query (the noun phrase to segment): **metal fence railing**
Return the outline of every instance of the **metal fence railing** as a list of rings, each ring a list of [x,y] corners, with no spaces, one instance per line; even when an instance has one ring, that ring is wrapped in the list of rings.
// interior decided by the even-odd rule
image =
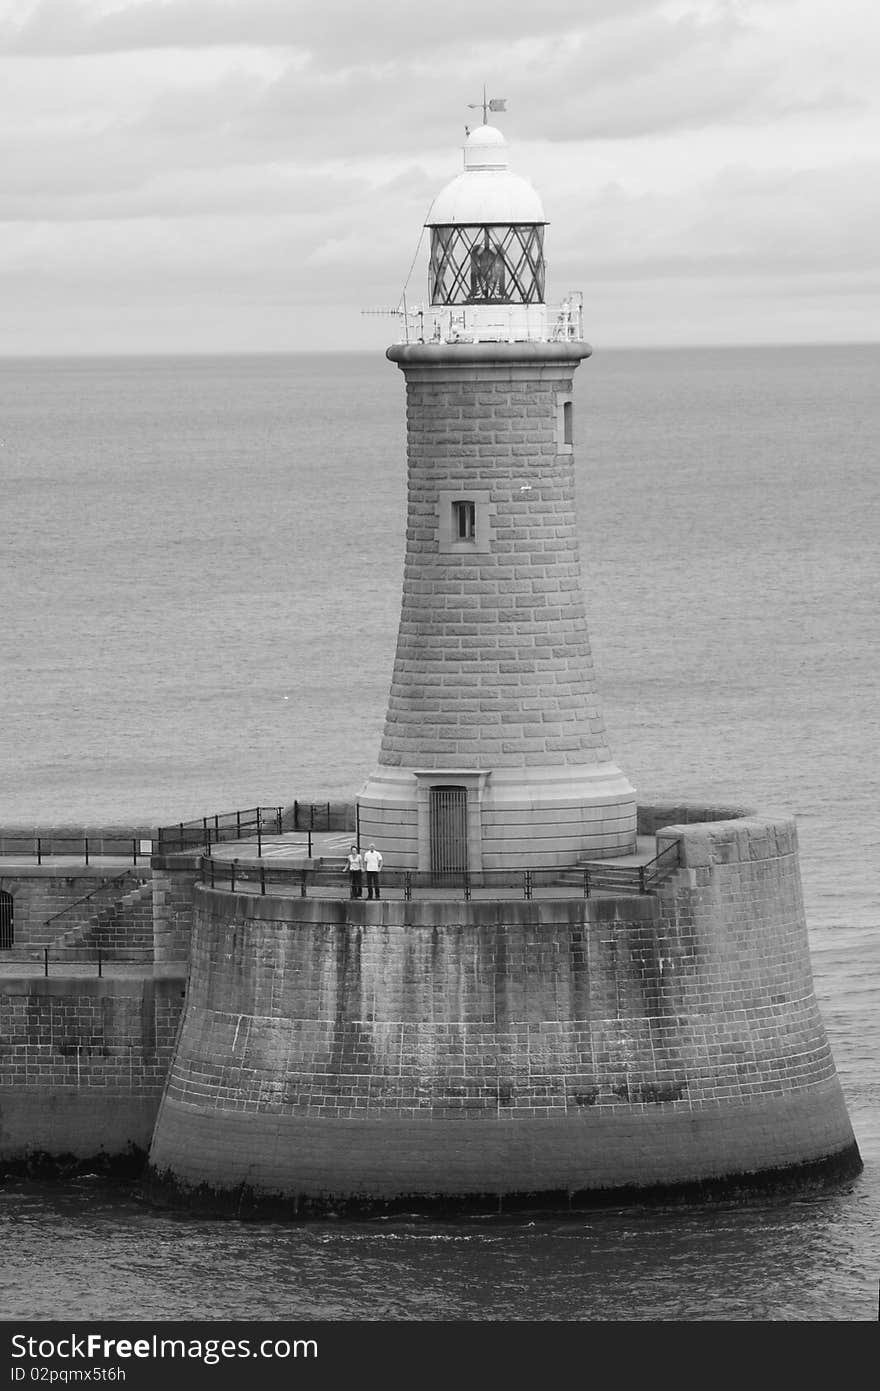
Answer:
[[[280,806],[252,808],[214,815],[158,828],[155,843],[156,853],[170,854],[203,849],[209,852],[212,845],[235,840],[261,839],[263,835],[281,834],[284,809]]]
[[[90,892],[76,899],[44,921],[45,926],[53,925],[56,930],[61,924],[61,920],[88,904],[97,912],[102,908],[110,906],[117,901],[122,892],[144,882],[144,878],[140,878],[131,870],[126,869]]]
[[[89,969],[87,973],[102,977],[106,966],[113,965],[153,965],[154,953],[152,947],[137,947],[115,948],[111,951],[100,948],[67,946],[61,947],[37,946],[15,948],[0,952],[0,964],[3,968],[20,967],[23,974],[32,974],[37,970],[48,978],[53,967],[61,975],[72,966]]]
[[[588,898],[597,893],[627,895],[652,893],[661,881],[679,865],[679,846],[677,841],[645,864],[621,866],[598,861],[571,867],[554,867],[519,870],[453,871],[446,872],[382,869],[379,892],[386,898],[407,901],[420,898],[503,899],[563,896]],[[211,888],[240,892],[325,897],[349,897],[349,877],[343,864],[284,863],[247,860],[221,860],[206,854],[199,862],[203,881]]]
[[[329,831],[331,827],[332,814],[330,802],[310,803],[295,801],[293,805],[294,809],[293,818],[293,830]]]
[[[32,860],[38,865],[55,856],[75,859],[89,865],[91,860],[99,858],[112,858],[130,860],[133,865],[148,863],[153,849],[152,839],[137,836],[106,834],[45,834],[5,833],[0,836],[0,856],[17,859]]]
[[[285,812],[283,806],[260,806],[252,808],[208,816],[159,828],[156,835],[156,852],[167,854],[203,850],[209,854],[213,845],[235,841],[256,840],[260,849],[263,836],[282,835],[285,821]],[[288,831],[299,831],[308,836],[308,852],[311,857],[311,834],[332,829],[334,817],[333,804],[329,801],[316,803],[295,801],[287,814]]]
[[[255,807],[210,815],[161,827],[147,836],[110,831],[70,832],[0,832],[0,856],[34,862],[39,865],[54,857],[75,859],[87,865],[97,858],[124,859],[135,865],[148,863],[152,855],[199,851],[210,852],[212,845],[241,840],[262,840],[262,836],[281,835],[286,813],[281,805]],[[329,802],[294,802],[289,829],[312,833],[331,830],[334,819],[333,804]]]

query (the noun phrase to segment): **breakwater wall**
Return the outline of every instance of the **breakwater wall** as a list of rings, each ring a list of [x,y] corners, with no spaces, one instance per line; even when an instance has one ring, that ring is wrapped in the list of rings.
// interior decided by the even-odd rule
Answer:
[[[0,857],[43,854],[69,856],[119,856],[148,862],[151,850],[153,830],[147,824],[126,822],[118,824],[88,824],[42,823],[0,826]]]
[[[701,811],[672,805],[642,812],[662,845],[678,840],[681,866],[658,891],[644,896],[509,902],[356,902],[244,895],[193,885],[193,934],[186,1008],[150,1150],[152,1187],[197,1201],[249,1203],[299,1213],[477,1203],[494,1209],[540,1202],[562,1207],[638,1194],[770,1188],[852,1175],[862,1167],[813,989],[794,823],[790,817],[750,815],[739,809]]]
[[[154,925],[157,895],[151,863],[152,831],[148,826],[128,825],[6,827],[0,835],[0,1171],[24,1173],[89,1169],[140,1172],[147,1152],[173,1051],[185,993],[188,936],[174,952],[166,949],[163,969],[155,966]]]
[[[159,856],[80,924],[76,904],[54,940],[50,976],[20,968],[0,950],[0,1168],[26,1172],[43,1163],[137,1168],[149,1149],[153,1191],[189,1200],[295,1212],[428,1206],[568,1205],[682,1191],[698,1193],[823,1181],[856,1173],[861,1166],[812,985],[794,822],[740,808],[671,803],[639,809],[639,832],[679,846],[679,869],[650,895],[523,901],[358,902],[245,895],[206,888],[193,855]],[[16,926],[37,950],[43,911],[102,882],[101,869],[51,864],[9,867],[2,882],[15,890]],[[74,961],[80,948],[103,948],[104,976],[64,963],[65,942]]]
[[[52,1168],[119,1168],[125,1162],[139,1172],[150,1144],[157,1112],[173,1051],[185,993],[185,976],[161,980],[129,974],[110,977],[60,975],[47,977],[7,974],[0,977],[0,1170],[27,1173],[46,1165]]]

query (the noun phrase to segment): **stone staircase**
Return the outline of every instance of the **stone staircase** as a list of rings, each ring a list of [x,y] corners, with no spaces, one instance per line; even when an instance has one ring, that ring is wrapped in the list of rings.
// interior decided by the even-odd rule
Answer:
[[[51,943],[52,960],[62,959],[81,960],[94,959],[99,954],[106,961],[144,961],[151,958],[153,949],[153,885],[151,880],[137,882],[111,901],[97,906],[88,921],[68,929]]]
[[[612,857],[606,860],[582,859],[577,866],[578,871],[586,875],[591,891],[627,895],[649,893],[674,873],[679,867],[679,848],[676,842],[658,853],[654,837],[639,836],[636,850],[629,855]]]

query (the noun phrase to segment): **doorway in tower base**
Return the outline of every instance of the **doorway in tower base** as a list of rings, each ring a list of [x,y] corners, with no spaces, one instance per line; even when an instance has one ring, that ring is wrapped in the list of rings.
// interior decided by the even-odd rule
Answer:
[[[468,870],[467,788],[459,785],[431,786],[429,798],[430,842],[430,868],[433,873],[441,873]]]

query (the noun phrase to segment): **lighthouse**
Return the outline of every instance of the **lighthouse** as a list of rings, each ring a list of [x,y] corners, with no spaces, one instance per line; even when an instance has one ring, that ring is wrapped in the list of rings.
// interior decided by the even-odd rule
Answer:
[[[669,800],[642,806],[608,751],[591,662],[575,518],[573,373],[587,356],[577,295],[551,310],[545,301],[544,212],[536,191],[509,170],[503,135],[485,124],[467,138],[463,171],[439,194],[430,213],[429,302],[420,339],[387,351],[406,377],[408,482],[406,558],[397,649],[378,764],[356,798],[361,844],[375,841],[388,863],[380,900],[350,899],[337,870],[292,868],[273,883],[206,856],[153,856],[158,942],[191,928],[186,1001],[150,1149],[150,1184],[193,1200],[290,1214],[474,1209],[483,1212],[739,1195],[850,1180],[862,1167],[812,983],[794,817],[728,804]],[[639,832],[634,876],[612,861],[632,850]],[[569,867],[601,856],[613,862],[577,875]]]
[[[573,373],[592,350],[584,340],[581,295],[569,294],[552,310],[545,301],[545,212],[535,187],[509,167],[507,142],[499,128],[483,123],[465,139],[462,171],[441,190],[429,211],[428,307],[418,342],[397,343],[386,352],[406,378],[408,465],[406,551],[397,647],[378,763],[357,796],[361,841],[381,845],[388,866],[438,872],[560,866],[629,853],[636,845],[636,794],[609,751],[594,673],[587,622],[575,505],[576,449],[583,423],[574,416]]]

